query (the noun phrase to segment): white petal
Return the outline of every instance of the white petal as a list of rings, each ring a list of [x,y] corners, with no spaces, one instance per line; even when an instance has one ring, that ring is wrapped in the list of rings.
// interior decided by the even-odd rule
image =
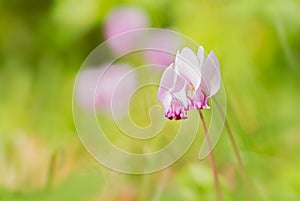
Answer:
[[[197,55],[198,57],[199,62],[200,64],[200,68],[203,64],[204,60],[204,50],[203,46],[199,46]]]
[[[200,64],[198,59],[194,52],[189,48],[185,47],[181,52],[177,52],[177,54],[175,60],[175,69],[183,76],[192,84],[194,88],[198,88],[200,84],[201,80],[200,68]]]
[[[206,96],[210,97],[217,93],[220,87],[221,78],[220,75],[220,66],[217,58],[213,51],[211,51],[207,57],[202,67],[201,68],[202,77],[201,88],[202,89]]]
[[[186,91],[188,84],[186,80],[179,73],[174,70],[174,66],[172,63],[164,72],[162,76],[161,81],[158,92],[158,99],[161,101],[165,108],[169,108],[172,98],[172,96],[179,100],[184,106],[188,106],[188,100],[186,95]]]
[[[186,93],[188,85],[188,84],[185,78],[182,77],[179,73],[175,72],[175,80],[174,85],[170,91],[175,98],[179,100],[184,106],[185,108],[188,105],[187,92]]]
[[[187,82],[185,78],[181,75],[178,72],[174,71],[175,77],[174,84],[172,88],[170,89],[172,92],[176,92],[180,91],[184,88],[186,88],[187,84]]]
[[[158,91],[158,101],[159,99],[162,103],[163,102],[164,98],[166,92],[173,88],[176,77],[176,75],[174,69],[174,65],[173,63],[168,67],[167,67],[165,71],[163,73],[160,84]]]
[[[166,111],[170,108],[171,104],[172,98],[171,94],[168,92],[166,92],[164,97],[162,101],[161,101],[164,107],[165,111]]]
[[[188,101],[186,90],[187,84],[185,83],[184,87],[179,91],[174,93],[174,96],[182,103],[184,107],[187,107],[189,102]]]

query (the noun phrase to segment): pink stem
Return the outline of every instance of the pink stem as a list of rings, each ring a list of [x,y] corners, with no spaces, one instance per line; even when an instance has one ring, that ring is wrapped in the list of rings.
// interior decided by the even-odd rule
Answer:
[[[218,175],[217,171],[214,157],[213,150],[211,150],[211,145],[207,130],[207,127],[204,118],[203,114],[202,113],[200,109],[199,112],[200,117],[203,127],[205,134],[206,139],[208,143],[209,149],[210,150],[209,155],[210,164],[212,168],[213,172],[215,188],[216,192],[217,199],[218,201],[222,201],[223,200],[221,191],[220,186]]]

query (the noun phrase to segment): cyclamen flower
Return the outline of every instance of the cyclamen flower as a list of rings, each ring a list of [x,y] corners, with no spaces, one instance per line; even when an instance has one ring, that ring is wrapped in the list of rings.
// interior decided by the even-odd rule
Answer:
[[[145,11],[137,7],[120,6],[120,7],[115,8],[109,12],[109,13],[106,17],[104,27],[104,34],[106,39],[109,39],[120,34],[128,32],[135,30],[149,27],[150,23],[150,19]],[[118,37],[108,41],[108,45],[113,52],[119,54],[124,53],[134,47],[136,41],[140,36],[136,33],[132,33],[122,37],[118,38]]]
[[[83,69],[78,76],[76,87],[76,93],[78,102],[81,107],[82,108],[88,111],[93,111],[94,109],[98,112],[103,112],[109,114],[111,113],[111,108],[116,107],[119,112],[118,115],[121,116],[127,113],[128,108],[128,103],[123,100],[128,100],[135,89],[137,84],[137,74],[133,72],[134,73],[129,73],[133,69],[130,65],[125,63],[111,64],[104,64],[98,67]]]
[[[220,68],[218,59],[212,50],[205,59],[203,46],[199,46],[197,56],[190,48],[184,47],[181,52],[178,51],[176,55],[175,62],[167,67],[162,76],[160,86],[158,92],[158,99],[163,104],[165,111],[165,116],[171,120],[173,119],[177,120],[182,119],[187,119],[187,110],[197,110],[209,108],[208,102],[209,98],[216,94],[220,87]]]
[[[175,57],[171,52],[174,52],[179,49],[180,45],[180,39],[176,36],[172,35],[174,34],[173,32],[169,32],[164,30],[160,31],[156,30],[155,34],[151,34],[147,41],[146,46],[148,50],[143,52],[144,59],[150,64],[157,64],[161,66],[162,67],[167,67],[171,63],[173,62]]]

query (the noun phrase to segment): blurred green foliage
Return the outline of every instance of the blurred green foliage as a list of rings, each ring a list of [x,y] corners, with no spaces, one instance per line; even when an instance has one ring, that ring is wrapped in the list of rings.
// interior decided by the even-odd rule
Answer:
[[[160,195],[160,200],[214,200],[214,192],[211,173],[207,161],[198,161],[193,148],[180,162],[163,172],[142,176],[124,175],[113,173],[95,163],[83,148],[77,137],[72,117],[72,92],[75,76],[86,56],[99,44],[104,40],[102,29],[106,14],[116,6],[127,5],[140,7],[148,13],[152,21],[152,27],[169,28],[184,34],[203,46],[216,52],[220,61],[223,80],[227,92],[228,106],[228,118],[232,126],[250,178],[254,200],[300,200],[300,159],[298,155],[300,148],[300,96],[299,92],[300,80],[300,2],[296,0],[278,1],[214,0],[204,1],[192,0],[188,1],[117,0],[108,1],[50,0],[42,1],[0,0],[0,200],[8,201],[13,200],[150,200],[161,183],[162,175],[167,174],[167,180]],[[222,178],[222,190],[227,200],[244,200],[245,195],[240,190],[241,180],[228,136],[224,133],[215,151],[219,172]],[[31,162],[45,157],[50,160],[31,166]],[[40,182],[35,173],[40,170],[46,178]],[[60,149],[59,157],[52,157]],[[59,174],[63,168],[66,171],[63,176]],[[19,138],[25,138],[21,143]]]

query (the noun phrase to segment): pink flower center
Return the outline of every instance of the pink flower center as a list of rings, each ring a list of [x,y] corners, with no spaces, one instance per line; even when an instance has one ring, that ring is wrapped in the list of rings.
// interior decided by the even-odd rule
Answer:
[[[187,118],[187,113],[181,102],[175,98],[173,98],[170,105],[169,109],[166,111],[165,116],[166,117],[171,120],[174,119],[176,120],[185,119]]]

